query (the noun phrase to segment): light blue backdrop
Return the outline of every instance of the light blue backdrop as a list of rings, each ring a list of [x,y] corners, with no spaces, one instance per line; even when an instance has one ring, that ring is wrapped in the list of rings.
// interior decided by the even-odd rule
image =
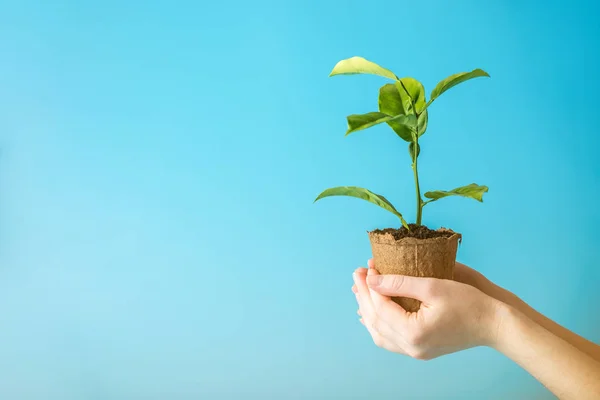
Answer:
[[[428,93],[439,80],[452,73],[483,67],[493,78],[473,80],[445,94],[431,107],[429,131],[422,141],[420,168],[423,189],[446,189],[473,182],[490,186],[483,205],[467,199],[447,199],[426,208],[424,222],[432,227],[447,226],[464,233],[459,257],[553,318],[592,339],[600,340],[598,237],[600,218],[596,203],[600,194],[597,115],[599,105],[598,6],[591,1],[425,1],[303,1],[293,2],[46,1],[0,0],[0,398],[9,400],[132,399],[516,399],[552,397],[525,372],[489,349],[476,349],[423,363],[376,349],[358,320],[350,273],[371,256],[366,230],[398,224],[393,215],[355,199],[328,199],[313,205],[313,198],[327,186],[361,185],[388,196],[409,219],[414,219],[412,179],[406,145],[384,126],[344,137],[346,114],[374,111],[381,78],[364,76],[327,78],[338,60],[360,54],[405,76],[423,80]]]

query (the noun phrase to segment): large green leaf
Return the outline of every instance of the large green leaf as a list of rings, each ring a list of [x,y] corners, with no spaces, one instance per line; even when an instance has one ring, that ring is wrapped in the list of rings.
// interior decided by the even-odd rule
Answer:
[[[389,115],[408,115],[413,114],[411,102],[411,96],[419,112],[425,107],[425,98],[424,89],[421,83],[412,78],[403,78],[394,84],[386,84],[381,87],[379,93],[379,111]],[[409,142],[413,141],[413,133],[415,130],[410,128],[407,124],[401,123],[397,121],[389,121],[388,124],[396,133],[402,139]],[[419,117],[419,136],[423,134],[427,127],[427,113],[425,110]]]
[[[431,103],[443,93],[453,87],[468,80],[479,77],[489,77],[490,75],[486,72],[480,69],[476,69],[470,72],[463,72],[452,75],[443,80],[438,83],[431,93],[430,99],[428,105]]]
[[[481,202],[483,202],[483,194],[489,191],[487,186],[479,185],[473,183],[471,184],[448,191],[433,191],[427,192],[423,195],[427,198],[432,200],[427,201],[430,202],[446,197],[451,196],[459,196],[471,198]]]
[[[366,189],[352,186],[343,186],[339,187],[331,188],[322,192],[315,200],[315,202],[325,197],[338,196],[346,196],[353,197],[365,200],[382,208],[392,213],[400,218],[402,225],[408,228],[407,224],[403,217],[395,208],[384,196],[376,194]]]
[[[398,80],[398,77],[393,72],[374,63],[362,57],[355,56],[350,58],[339,61],[334,67],[329,76],[359,74],[372,74],[388,78],[394,80]]]
[[[366,114],[354,114],[347,117],[348,127],[346,134],[347,135],[353,132],[365,129],[386,122],[393,122],[411,127],[415,126],[417,122],[414,115],[399,115],[393,116],[378,112],[371,112]]]

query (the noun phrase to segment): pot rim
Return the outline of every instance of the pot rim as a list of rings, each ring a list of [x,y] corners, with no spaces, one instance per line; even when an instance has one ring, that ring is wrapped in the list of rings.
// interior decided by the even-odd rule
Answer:
[[[459,233],[447,228],[441,228],[435,231],[452,232],[452,235],[445,237],[438,237],[421,239],[412,237],[406,237],[399,239],[394,238],[391,233],[373,233],[373,231],[369,231],[367,232],[372,243],[387,245],[422,245],[453,241],[458,240],[459,244],[462,242],[462,235]]]

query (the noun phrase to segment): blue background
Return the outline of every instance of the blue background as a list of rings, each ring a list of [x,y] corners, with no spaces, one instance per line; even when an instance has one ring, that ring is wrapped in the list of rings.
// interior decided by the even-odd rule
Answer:
[[[320,190],[337,185],[360,185],[387,196],[408,219],[414,220],[414,189],[406,145],[384,126],[344,137],[346,115],[376,110],[377,89],[386,81],[375,76],[327,77],[337,61],[357,54],[424,83],[428,94],[439,80],[453,73],[483,67],[493,78],[473,80],[446,93],[431,107],[429,128],[421,143],[420,173],[423,190],[446,189],[474,182],[490,186],[483,204],[455,197],[426,207],[423,221],[431,227],[448,226],[465,235],[457,257],[517,294],[550,317],[593,340],[600,340],[598,244],[599,143],[596,113],[599,107],[598,6],[591,1],[461,1],[293,2],[0,1],[0,397],[4,399],[256,399],[553,398],[525,372],[491,349],[477,348],[424,363],[377,349],[357,318],[350,273],[371,256],[366,230],[398,225],[394,215],[355,199],[335,198],[312,204]]]

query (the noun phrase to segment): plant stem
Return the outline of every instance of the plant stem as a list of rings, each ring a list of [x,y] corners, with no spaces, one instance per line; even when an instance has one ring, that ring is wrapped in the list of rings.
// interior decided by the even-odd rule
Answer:
[[[424,203],[421,199],[417,165],[418,151],[419,147],[418,146],[419,131],[418,124],[419,113],[417,111],[415,102],[412,96],[402,81],[403,80],[398,80],[409,99],[412,110],[417,120],[416,129],[416,134],[414,139],[413,154],[413,161],[412,168],[413,170],[416,188],[417,211],[416,216],[416,225],[419,226],[421,225],[422,217],[422,210]]]
[[[414,175],[416,190],[417,213],[416,214],[416,224],[417,226],[421,225],[422,215],[422,210],[423,204],[420,193],[420,188],[418,174],[417,158],[418,158],[417,154],[418,148],[418,134],[417,132],[415,143],[413,147],[413,162],[412,167]]]

